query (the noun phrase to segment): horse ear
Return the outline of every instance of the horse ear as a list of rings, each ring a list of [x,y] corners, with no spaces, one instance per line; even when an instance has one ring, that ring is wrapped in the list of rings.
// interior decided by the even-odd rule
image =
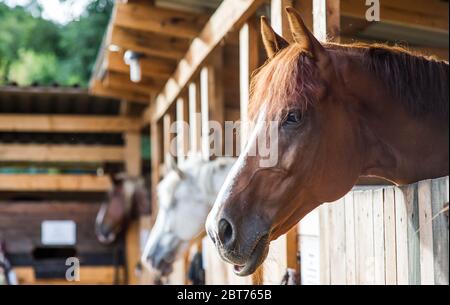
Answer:
[[[173,156],[169,153],[167,153],[166,156],[165,161],[166,159],[166,166],[168,170],[172,170],[175,171],[180,178],[183,179],[185,178],[185,175],[183,171],[179,168],[177,163]]]
[[[321,44],[308,29],[304,23],[304,22],[297,10],[292,7],[287,7],[286,10],[288,18],[290,28],[293,38],[294,42],[300,45],[301,49],[305,50],[311,57],[319,59],[322,53],[323,55],[325,51]]]
[[[276,53],[285,48],[290,44],[283,38],[277,34],[275,32],[271,27],[268,22],[265,16],[261,16],[261,31],[263,43],[268,56],[270,58],[274,57]]]

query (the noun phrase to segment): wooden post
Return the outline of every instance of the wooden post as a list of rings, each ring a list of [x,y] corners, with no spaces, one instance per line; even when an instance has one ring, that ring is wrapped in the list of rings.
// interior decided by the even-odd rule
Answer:
[[[167,160],[165,160],[165,159],[168,154],[175,155],[176,149],[176,148],[172,142],[172,141],[174,137],[174,133],[172,133],[172,124],[174,121],[174,117],[173,115],[170,111],[164,115],[163,118],[163,155],[164,163],[165,165]],[[165,171],[164,174],[166,173]]]
[[[128,271],[128,284],[137,284],[139,280],[135,273],[135,269],[140,259],[139,232],[139,220],[131,220],[126,235],[126,267]],[[125,166],[127,174],[132,177],[139,177],[141,173],[141,136],[139,132],[128,132],[124,134],[125,140]]]
[[[200,91],[200,87],[199,82],[194,82],[189,85],[188,91],[189,101],[189,118],[190,132],[189,136],[190,150],[193,153],[197,153],[201,152],[201,108]]]
[[[179,165],[183,164],[186,159],[188,155],[189,149],[189,137],[188,128],[185,127],[189,120],[189,106],[188,99],[184,96],[178,98],[176,104],[176,110],[177,132],[177,160]],[[189,252],[187,251],[180,262],[179,267],[181,272],[180,277],[183,277],[183,282],[179,284],[188,284],[188,279],[187,274],[189,266]]]
[[[161,122],[157,121],[158,122],[152,122],[151,127],[151,162],[152,172],[151,179],[152,201],[152,224],[156,218],[158,210],[156,191],[156,187],[159,182],[161,174],[160,171],[160,165],[163,160],[162,153],[162,126]]]
[[[177,99],[176,108],[177,133],[177,151],[178,163],[181,164],[184,162],[188,154],[189,148],[189,139],[188,128],[185,127],[189,120],[189,115],[188,102],[185,97],[181,97]]]
[[[241,29],[239,33],[239,59],[240,61],[239,65],[240,69],[240,117],[241,121],[240,136],[241,151],[242,150],[246,142],[248,134],[248,110],[250,87],[250,78],[253,71],[258,68],[259,61],[258,54],[259,56],[258,29],[258,22],[253,18],[248,21]]]
[[[200,90],[201,108],[202,130],[202,153],[204,158],[208,160],[211,155],[210,148],[210,137],[209,137],[211,125],[210,121],[214,121],[223,124],[224,120],[224,106],[223,83],[221,77],[223,75],[222,71],[223,67],[223,54],[221,48],[214,54],[210,63],[203,67],[200,73]],[[214,138],[214,144],[222,146],[223,141],[222,137],[218,135],[218,137]],[[223,150],[223,146],[218,148]]]
[[[313,31],[316,38],[320,41],[330,41],[339,42],[340,26],[340,0],[329,1],[323,0],[313,0]]]

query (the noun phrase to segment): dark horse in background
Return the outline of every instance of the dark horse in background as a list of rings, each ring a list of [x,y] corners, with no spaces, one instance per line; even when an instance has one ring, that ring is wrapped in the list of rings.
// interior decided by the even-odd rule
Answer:
[[[285,233],[311,211],[325,202],[333,202],[345,195],[363,175],[380,177],[399,185],[445,176],[449,174],[449,63],[413,54],[401,48],[382,45],[365,45],[321,44],[306,27],[298,12],[288,7],[287,12],[294,43],[290,44],[271,29],[266,20],[262,18],[262,35],[269,59],[253,78],[250,105],[251,120],[256,123],[246,146],[225,181],[207,221],[207,231],[223,259],[234,265],[235,273],[243,276],[253,273],[267,256],[269,243]],[[277,121],[277,165],[270,167],[260,167],[262,157],[248,152],[257,150],[256,143],[258,138],[269,133],[266,122]]]
[[[109,192],[107,202],[102,205],[96,217],[95,229],[96,235],[99,241],[104,244],[110,244],[116,241],[126,230],[128,223],[142,214],[150,214],[150,208],[149,193],[145,185],[144,179],[128,177],[123,173],[112,176],[112,188]]]

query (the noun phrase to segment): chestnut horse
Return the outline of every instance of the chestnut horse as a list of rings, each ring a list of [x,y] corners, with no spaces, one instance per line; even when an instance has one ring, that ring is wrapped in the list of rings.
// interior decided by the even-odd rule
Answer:
[[[264,44],[270,58],[253,78],[250,106],[251,119],[256,123],[247,144],[227,178],[207,219],[207,231],[223,259],[234,265],[235,273],[243,276],[253,273],[266,257],[269,243],[285,233],[311,211],[323,203],[335,201],[350,191],[360,176],[382,177],[398,185],[449,175],[449,160],[448,63],[413,54],[400,48],[381,45],[363,45],[321,44],[306,27],[298,12],[291,8],[286,8],[294,43],[290,44],[274,32],[263,17],[261,26]],[[276,121],[278,163],[271,167],[261,167],[259,155],[249,153],[256,145],[258,136],[267,135],[268,127],[260,122]]]
[[[149,213],[150,205],[148,192],[145,187],[143,179],[139,178],[132,178],[122,174],[118,174],[112,178],[113,187],[108,194],[108,202],[102,205],[96,217],[95,230],[97,238],[101,243],[108,244],[115,242],[118,236],[124,232],[129,221],[140,214]]]

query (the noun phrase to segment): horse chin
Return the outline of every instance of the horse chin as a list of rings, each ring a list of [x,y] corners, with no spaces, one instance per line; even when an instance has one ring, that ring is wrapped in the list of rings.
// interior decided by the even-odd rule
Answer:
[[[236,275],[241,276],[246,276],[250,275],[255,272],[258,267],[263,263],[266,258],[268,254],[269,248],[269,240],[267,234],[259,240],[245,264],[236,265],[238,264],[233,264],[233,270]]]
[[[173,270],[173,264],[174,263],[163,260],[161,262],[155,269],[159,272],[160,276],[164,277],[169,275]]]

